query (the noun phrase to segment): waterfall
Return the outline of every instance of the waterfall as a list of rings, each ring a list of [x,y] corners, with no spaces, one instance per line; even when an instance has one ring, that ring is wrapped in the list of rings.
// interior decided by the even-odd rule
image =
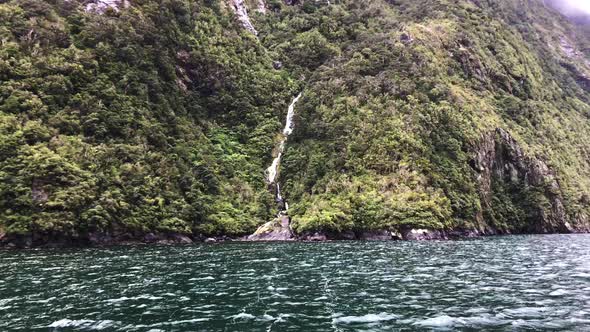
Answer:
[[[288,136],[293,132],[294,126],[293,119],[295,112],[295,106],[301,97],[303,93],[299,93],[292,101],[288,109],[285,127],[283,129],[281,142],[279,143],[277,156],[274,159],[270,167],[267,168],[266,172],[267,180],[269,184],[275,184],[276,188],[276,201],[280,203],[284,203],[283,213],[288,210],[288,204],[284,200],[281,193],[280,184],[276,182],[276,178],[278,174],[280,163],[285,147]]]

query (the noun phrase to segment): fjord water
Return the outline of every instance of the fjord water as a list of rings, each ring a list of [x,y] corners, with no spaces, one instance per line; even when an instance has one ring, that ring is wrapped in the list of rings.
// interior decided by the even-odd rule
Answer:
[[[477,331],[590,331],[590,235],[552,235],[548,236],[513,236],[460,241],[428,242],[249,243],[233,243],[181,246],[144,246],[88,249],[44,249],[0,252],[0,331],[314,331],[418,331],[441,330]]]

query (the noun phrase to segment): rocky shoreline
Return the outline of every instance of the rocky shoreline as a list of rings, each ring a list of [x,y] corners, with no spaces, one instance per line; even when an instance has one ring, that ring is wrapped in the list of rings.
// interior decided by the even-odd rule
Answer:
[[[92,234],[84,237],[71,237],[19,235],[9,236],[0,235],[0,249],[62,248],[75,248],[98,247],[126,245],[162,245],[206,243],[251,242],[324,242],[347,241],[447,241],[507,235],[533,235],[533,233],[512,234],[498,232],[483,234],[473,230],[451,230],[447,231],[419,229],[407,229],[399,232],[383,230],[379,231],[349,232],[336,233],[324,232],[314,232],[297,235],[293,234],[289,237],[278,237],[270,235],[260,237],[253,234],[249,236],[239,237],[220,236],[214,237],[175,233],[148,233],[141,236],[131,236],[131,234],[122,234],[117,236]],[[568,234],[589,233],[584,231],[566,233]],[[567,234],[565,233],[541,233],[545,234]]]

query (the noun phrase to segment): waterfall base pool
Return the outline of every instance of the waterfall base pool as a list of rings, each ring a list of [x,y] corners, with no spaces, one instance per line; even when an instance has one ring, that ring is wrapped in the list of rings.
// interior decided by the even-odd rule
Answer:
[[[590,331],[590,235],[548,235],[499,237],[460,241],[425,242],[249,243],[234,243],[182,246],[147,246],[77,249],[44,249],[0,252],[0,331],[387,331],[425,331],[438,330],[473,331]]]

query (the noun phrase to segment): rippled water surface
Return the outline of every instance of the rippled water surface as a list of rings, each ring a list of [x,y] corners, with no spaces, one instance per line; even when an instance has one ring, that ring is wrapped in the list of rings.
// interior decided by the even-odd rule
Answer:
[[[92,249],[0,251],[0,331],[285,331],[426,331],[435,330],[486,331],[520,331],[531,330],[590,331],[590,235],[555,236],[515,236],[451,242],[364,242],[268,244],[232,243],[209,245],[151,247],[147,246]]]

